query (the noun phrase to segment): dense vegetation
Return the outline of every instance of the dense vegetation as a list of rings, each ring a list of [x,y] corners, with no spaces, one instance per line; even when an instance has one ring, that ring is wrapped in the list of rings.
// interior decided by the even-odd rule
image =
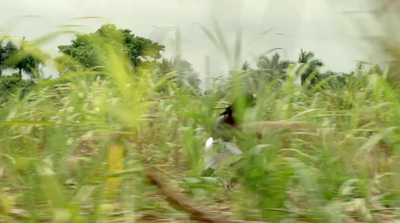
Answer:
[[[0,220],[32,222],[154,222],[189,222],[190,214],[171,206],[148,179],[148,173],[157,170],[172,184],[194,200],[196,206],[235,219],[277,222],[389,222],[399,218],[400,192],[399,178],[400,112],[399,90],[394,79],[397,67],[382,69],[378,66],[362,63],[351,73],[319,72],[323,63],[311,52],[301,50],[298,61],[281,61],[279,54],[260,56],[254,69],[247,62],[239,69],[233,69],[227,76],[216,79],[212,88],[203,93],[199,87],[199,77],[188,62],[177,56],[173,59],[160,59],[164,46],[111,25],[105,25],[93,34],[80,35],[69,45],[59,47],[62,55],[54,60],[62,76],[47,80],[40,79],[39,67],[47,57],[25,41],[18,48],[5,38],[1,44],[0,69],[13,69],[18,72],[12,76],[0,76],[1,99],[0,110]],[[222,111],[217,108],[224,107],[244,90],[256,94],[256,106],[249,120],[254,122],[267,121],[262,129],[245,129],[235,141],[243,151],[240,169],[224,165],[210,177],[201,177],[204,161],[204,143],[211,133],[215,117]],[[22,80],[22,73],[28,74],[32,80]],[[255,137],[258,131],[263,137]]]

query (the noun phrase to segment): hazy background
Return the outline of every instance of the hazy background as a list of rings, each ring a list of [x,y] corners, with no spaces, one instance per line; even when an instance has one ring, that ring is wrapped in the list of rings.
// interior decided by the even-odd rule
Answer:
[[[204,77],[209,76],[214,77],[226,74],[229,66],[220,53],[212,44],[205,34],[196,23],[202,24],[211,30],[215,29],[212,17],[217,20],[229,44],[229,48],[233,51],[237,31],[241,29],[243,33],[243,48],[240,60],[252,62],[259,55],[273,48],[282,48],[281,53],[284,59],[296,60],[301,48],[315,53],[316,57],[322,59],[326,65],[324,69],[336,71],[348,71],[355,67],[356,60],[376,61],[365,32],[361,31],[360,26],[366,27],[373,34],[374,27],[371,12],[375,8],[366,0],[279,0],[164,0],[35,0],[1,0],[0,5],[0,24],[1,34],[19,38],[25,36],[27,40],[32,40],[61,29],[59,26],[69,24],[79,24],[85,26],[74,29],[84,32],[92,32],[98,29],[103,23],[115,23],[117,27],[130,29],[134,34],[155,40],[166,46],[165,57],[169,58],[174,55],[174,49],[171,43],[175,37],[176,27],[180,27],[182,39],[181,44],[183,57],[191,63],[200,74],[204,85]],[[41,47],[55,57],[58,52],[57,45],[68,44],[74,35],[65,35],[47,43]],[[207,74],[206,63],[207,55],[210,59],[210,75]],[[55,70],[46,69],[47,74],[56,73]],[[99,18],[83,18],[81,17],[98,16]]]

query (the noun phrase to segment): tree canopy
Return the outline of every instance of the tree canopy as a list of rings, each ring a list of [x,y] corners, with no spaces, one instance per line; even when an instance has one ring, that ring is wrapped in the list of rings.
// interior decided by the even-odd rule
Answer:
[[[31,77],[38,76],[39,70],[39,66],[44,64],[46,56],[38,50],[31,47],[27,43],[23,38],[19,47],[12,42],[13,41],[8,41],[4,43],[0,41],[0,76],[3,70],[8,69],[17,69],[20,83],[22,83],[22,73],[24,72]]]
[[[305,71],[301,77],[301,81],[302,85],[303,85],[313,72],[318,72],[317,70],[318,68],[323,66],[324,65],[322,61],[320,59],[316,58],[313,52],[311,52],[303,51],[302,48],[298,59],[298,63],[302,63],[308,65],[308,67]],[[317,74],[315,76],[311,78],[311,84],[316,84],[314,83],[318,82],[317,77],[318,79]]]
[[[189,62],[185,60],[175,58],[170,60],[164,58],[156,64],[155,75],[157,79],[161,78],[166,75],[171,74],[171,78],[174,79],[173,83],[175,83],[181,88],[189,88],[195,92],[199,92],[200,88],[199,86],[201,82],[199,78],[199,74],[194,70]]]
[[[5,41],[0,41],[0,77],[1,75],[3,70],[8,68],[8,67],[6,63],[7,59],[15,52],[17,51],[17,47],[10,41],[4,42]]]
[[[57,58],[55,58],[58,65],[58,69],[61,73],[79,70],[80,65],[84,68],[95,68],[101,65],[99,59],[99,58],[104,57],[94,45],[100,41],[112,42],[113,44],[117,44],[123,48],[123,52],[125,52],[129,58],[133,66],[137,66],[141,63],[150,59],[159,59],[161,56],[161,52],[166,48],[162,45],[149,39],[137,36],[134,35],[130,29],[117,29],[115,25],[109,24],[105,24],[96,31],[96,32],[88,34],[80,34],[76,35],[76,39],[72,40],[71,44],[58,46],[59,50],[63,55]]]

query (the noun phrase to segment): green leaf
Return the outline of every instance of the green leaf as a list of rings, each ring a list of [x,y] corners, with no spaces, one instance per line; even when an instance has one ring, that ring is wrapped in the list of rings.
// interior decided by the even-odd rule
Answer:
[[[50,126],[55,125],[55,123],[42,121],[9,121],[7,122],[0,122],[0,125],[24,125],[22,126],[27,125],[46,125]]]

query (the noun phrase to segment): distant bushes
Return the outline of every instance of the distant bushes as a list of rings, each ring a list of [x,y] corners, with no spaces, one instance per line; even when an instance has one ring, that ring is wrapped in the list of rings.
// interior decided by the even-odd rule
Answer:
[[[0,79],[0,102],[2,102],[7,101],[8,97],[12,94],[19,92],[21,97],[34,85],[35,85],[34,81],[29,79],[27,80],[22,80],[22,82],[20,82],[19,75],[18,73],[14,73],[14,74],[6,76],[1,76]]]

